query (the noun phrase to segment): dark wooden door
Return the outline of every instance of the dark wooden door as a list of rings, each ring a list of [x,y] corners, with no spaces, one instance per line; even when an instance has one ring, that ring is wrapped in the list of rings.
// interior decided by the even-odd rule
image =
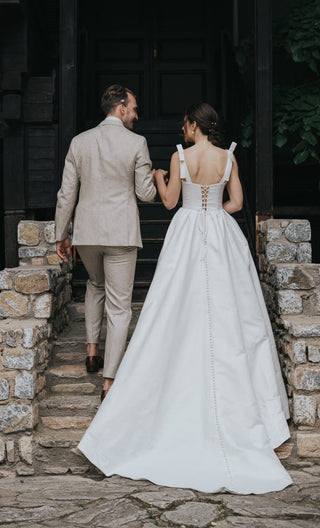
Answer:
[[[80,119],[78,124],[80,129],[90,126],[102,117],[99,107],[100,95],[109,84],[117,83],[127,86],[136,93],[139,105],[140,120],[181,120],[186,106],[192,102],[203,100],[215,104],[217,96],[216,76],[218,35],[213,26],[213,3],[204,0],[200,0],[191,15],[180,3],[164,1],[159,4],[143,0],[138,0],[134,3],[126,1],[119,3],[102,0],[92,0],[89,6],[87,1],[81,1],[79,10],[80,40],[80,67],[79,90]]]
[[[218,8],[213,1],[201,0],[189,11],[184,4],[165,0],[160,3],[138,0],[134,3],[126,1],[120,3],[95,0],[88,2],[81,0],[79,4],[79,45],[78,132],[93,127],[104,118],[100,109],[100,98],[106,87],[115,83],[126,86],[136,93],[139,107],[139,120],[135,126],[135,132],[145,135],[154,167],[168,170],[171,156],[176,149],[176,143],[183,143],[181,129],[185,108],[192,102],[207,101],[220,112],[221,88],[221,76],[217,74],[220,68],[220,36],[231,11],[227,9],[228,0]],[[166,211],[158,197],[153,204],[139,203],[143,248],[138,254],[133,300],[143,300],[150,284],[168,225],[176,210]],[[74,294],[79,297],[83,296],[86,274],[78,258],[73,276]],[[239,217],[239,224],[245,228],[245,222]]]

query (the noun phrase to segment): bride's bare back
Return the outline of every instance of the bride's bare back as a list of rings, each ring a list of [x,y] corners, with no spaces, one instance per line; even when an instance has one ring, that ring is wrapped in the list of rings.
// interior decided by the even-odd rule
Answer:
[[[227,151],[211,144],[201,145],[196,144],[184,150],[186,163],[192,182],[202,185],[209,185],[219,183],[224,174],[228,157]]]

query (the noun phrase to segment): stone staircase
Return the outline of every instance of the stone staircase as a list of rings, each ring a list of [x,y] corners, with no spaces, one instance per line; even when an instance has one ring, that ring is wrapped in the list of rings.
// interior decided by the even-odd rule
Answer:
[[[34,465],[35,475],[54,474],[86,474],[97,477],[102,474],[77,450],[77,445],[100,405],[100,397],[103,381],[101,369],[98,373],[87,373],[84,363],[86,355],[84,311],[84,305],[80,303],[70,303],[69,308],[69,324],[57,337],[53,343],[51,359],[46,371],[46,388],[44,398],[40,400],[39,413],[39,421],[34,436]],[[137,302],[132,305],[133,314],[128,336],[129,340],[141,311],[142,303]],[[101,335],[100,352],[103,356],[105,333],[105,323]]]
[[[33,471],[35,476],[48,475],[76,474],[98,479],[103,478],[103,474],[82,455],[76,447],[95,414],[100,404],[100,397],[103,381],[102,370],[96,373],[87,373],[84,363],[86,355],[85,334],[84,303],[73,302],[68,306],[69,316],[69,325],[54,339],[51,358],[46,371],[46,386],[39,407],[39,421],[33,436],[34,448]],[[128,342],[131,337],[142,308],[143,302],[132,302],[132,318],[128,335]],[[293,444],[289,441],[275,451],[280,459],[287,459],[291,455]],[[106,326],[105,321],[101,333],[100,352],[103,356]]]

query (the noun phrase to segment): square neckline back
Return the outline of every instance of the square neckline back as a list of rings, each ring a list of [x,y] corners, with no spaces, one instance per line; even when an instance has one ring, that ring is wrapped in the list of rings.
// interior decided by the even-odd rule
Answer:
[[[178,150],[180,165],[180,177],[183,182],[188,184],[195,185],[202,187],[209,187],[216,186],[227,183],[229,179],[231,171],[230,170],[228,175],[228,169],[231,162],[231,169],[232,167],[232,160],[231,156],[233,151],[237,144],[233,141],[228,149],[224,149],[227,153],[227,160],[224,173],[219,182],[210,184],[203,184],[197,183],[192,181],[184,155],[184,150],[181,144],[177,145],[176,146]],[[182,174],[181,168],[182,170],[182,163],[185,171],[188,178],[183,178],[181,172]]]

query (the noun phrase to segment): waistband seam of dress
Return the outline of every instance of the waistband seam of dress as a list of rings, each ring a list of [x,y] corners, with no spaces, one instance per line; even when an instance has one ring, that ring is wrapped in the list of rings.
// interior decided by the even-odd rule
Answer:
[[[192,210],[200,213],[204,210],[203,209],[202,207],[196,208],[188,207],[184,205],[182,205],[181,208],[184,209]],[[218,212],[223,211],[223,207],[218,207],[220,208],[207,208],[206,211],[207,213],[214,212]]]

